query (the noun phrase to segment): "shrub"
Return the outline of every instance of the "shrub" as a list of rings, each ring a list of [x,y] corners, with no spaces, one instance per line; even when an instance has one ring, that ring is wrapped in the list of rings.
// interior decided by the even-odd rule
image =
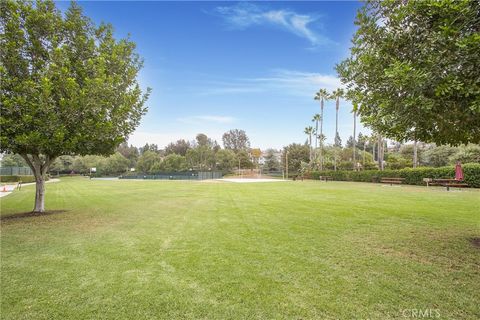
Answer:
[[[2,175],[4,176],[0,176],[0,182],[17,182],[21,180],[23,184],[24,183],[28,183],[35,182],[35,177],[33,176],[15,175],[7,175],[9,176]]]
[[[386,170],[382,171],[378,170],[352,171],[347,171],[343,170],[335,171],[329,170],[320,172],[315,170],[308,175],[313,179],[319,179],[319,176],[331,176],[334,180],[341,181],[375,182],[379,182],[382,177],[395,177],[404,178],[406,184],[415,185],[424,185],[423,178],[454,178],[455,174],[454,166],[446,166],[448,167],[433,168],[429,167],[411,168],[406,168],[398,170]],[[465,181],[469,186],[479,188],[480,186],[480,164],[472,163],[463,165],[463,168]]]

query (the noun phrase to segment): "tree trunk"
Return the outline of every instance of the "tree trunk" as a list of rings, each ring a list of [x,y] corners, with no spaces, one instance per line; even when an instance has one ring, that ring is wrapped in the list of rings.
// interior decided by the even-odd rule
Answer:
[[[334,140],[334,144],[337,148],[337,143],[336,145],[337,140],[336,139],[338,135],[338,118],[339,102],[339,98],[337,98],[336,103],[336,131]],[[334,159],[334,171],[337,171],[337,150],[335,150]]]
[[[354,111],[354,118],[353,135],[353,157],[354,171],[357,171],[356,156],[356,111]]]
[[[363,150],[363,155],[362,159],[363,163],[363,170],[365,170],[365,166],[366,150],[366,141],[364,141]]]
[[[36,178],[36,188],[35,201],[35,205],[33,211],[34,212],[41,213],[45,212],[45,207],[44,203],[45,197],[45,178],[40,176],[41,177]]]
[[[321,107],[320,132],[320,142],[319,140],[320,146],[320,171],[323,171],[323,119],[324,101],[322,97],[321,103]]]
[[[309,157],[310,155],[310,164],[312,161],[312,133],[310,133],[309,136],[310,152]]]
[[[413,155],[413,168],[416,168],[417,166],[418,159],[417,148],[417,141],[415,138],[414,142]]]
[[[55,159],[55,157],[45,156],[44,160],[41,159],[40,155],[33,155],[21,154],[22,157],[27,163],[31,169],[35,177],[36,183],[35,203],[34,207],[33,212],[37,213],[41,213],[45,212],[45,185],[46,175],[50,165]]]
[[[372,148],[372,157],[374,163],[376,161],[375,154],[376,143],[374,141]]]
[[[383,171],[384,167],[383,166],[383,140],[381,136],[379,134],[378,141],[378,148],[377,153],[378,163],[379,169]]]
[[[286,171],[285,169],[286,173],[286,178],[288,181],[289,176],[288,167],[289,166],[288,159],[288,150],[285,155],[285,165]]]

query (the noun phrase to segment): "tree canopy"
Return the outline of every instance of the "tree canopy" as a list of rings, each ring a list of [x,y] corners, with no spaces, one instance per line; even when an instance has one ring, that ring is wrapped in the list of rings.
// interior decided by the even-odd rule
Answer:
[[[184,156],[185,156],[187,152],[191,147],[190,143],[189,142],[184,140],[185,139],[181,139],[174,142],[172,142],[168,144],[165,148],[165,153],[166,155],[173,154],[178,154]]]
[[[102,24],[97,27],[85,16],[78,4],[72,3],[63,16],[52,1],[0,1],[0,29],[2,33],[0,40],[0,90],[2,135],[0,139],[1,151],[19,153],[33,170],[37,181],[37,201],[34,211],[43,211],[43,180],[50,165],[59,155],[88,154],[108,155],[135,130],[147,109],[144,105],[148,97],[149,90],[142,92],[136,78],[143,62],[135,51],[135,44],[128,39],[115,40],[112,25]]]
[[[240,151],[241,150],[248,150],[250,146],[250,142],[249,139],[244,130],[234,129],[227,131],[223,134],[222,139],[225,149],[230,149],[236,152]]]
[[[308,163],[310,159],[310,147],[306,144],[301,144],[293,143],[283,148],[282,157],[282,163],[286,163],[286,155],[288,151],[288,169],[291,174],[300,172],[302,162]]]
[[[359,111],[363,123],[385,136],[399,141],[414,140],[444,144],[480,143],[480,55],[478,49],[480,45],[480,2],[467,0],[449,1],[409,1],[392,0],[388,1],[367,1],[358,13],[356,21],[358,29],[352,40],[351,56],[336,66],[342,80],[354,94],[356,102],[360,104]]]

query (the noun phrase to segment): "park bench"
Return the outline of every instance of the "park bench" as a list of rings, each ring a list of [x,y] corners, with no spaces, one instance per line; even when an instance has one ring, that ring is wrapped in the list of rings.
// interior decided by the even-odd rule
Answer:
[[[391,185],[392,186],[394,184],[403,184],[404,180],[405,180],[404,178],[388,177],[384,177],[380,179],[380,183],[386,183]]]
[[[319,180],[322,181],[328,182],[328,180],[333,181],[333,177],[329,176],[319,176]]]
[[[468,187],[468,184],[465,183],[461,181],[454,179],[432,179],[432,181],[428,183],[428,185],[439,186],[447,187],[446,188],[446,190],[449,191],[451,186],[452,187],[461,188]]]

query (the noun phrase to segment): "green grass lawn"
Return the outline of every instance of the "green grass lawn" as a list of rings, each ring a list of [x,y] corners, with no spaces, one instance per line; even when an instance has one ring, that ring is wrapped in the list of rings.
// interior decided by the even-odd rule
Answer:
[[[21,217],[16,214],[32,210],[34,190],[32,185],[1,199],[1,318],[6,319],[204,319],[399,319],[415,310],[436,309],[443,319],[480,319],[480,250],[471,240],[480,237],[480,190],[445,191],[441,188],[433,188],[338,182],[278,182],[249,184],[167,181],[98,181],[81,178],[67,178],[58,183],[47,184],[47,209],[53,213],[39,217]]]

